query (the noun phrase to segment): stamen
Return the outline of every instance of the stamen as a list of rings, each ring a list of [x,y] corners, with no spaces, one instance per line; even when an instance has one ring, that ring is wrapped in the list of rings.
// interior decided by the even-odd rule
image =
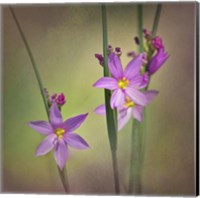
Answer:
[[[127,108],[128,107],[132,108],[136,105],[135,104],[130,98],[126,96],[126,100],[124,104]]]
[[[59,138],[63,138],[63,134],[65,133],[65,130],[61,128],[57,128],[55,131],[55,133]]]
[[[124,76],[122,79],[118,81],[118,87],[122,89],[125,89],[129,84],[129,80],[127,80]]]

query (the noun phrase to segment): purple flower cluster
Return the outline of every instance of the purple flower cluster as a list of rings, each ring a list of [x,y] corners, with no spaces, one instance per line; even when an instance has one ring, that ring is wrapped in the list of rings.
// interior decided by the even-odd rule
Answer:
[[[143,107],[149,104],[154,98],[158,93],[158,92],[154,90],[144,92],[140,91],[147,86],[149,81],[148,73],[141,74],[141,67],[143,66],[145,57],[146,57],[144,53],[138,55],[129,62],[124,70],[123,70],[121,62],[117,54],[113,52],[109,55],[108,60],[108,64],[109,70],[111,74],[111,77],[102,77],[92,86],[100,88],[104,88],[112,91],[112,97],[111,95],[110,105],[112,109],[117,108],[118,114],[118,130],[122,129],[125,124],[127,123],[131,116],[132,116],[139,121],[142,121],[143,117]],[[94,112],[98,114],[105,114],[105,105],[101,105],[96,108]]]
[[[49,107],[55,102],[58,106],[59,107],[63,106],[66,102],[66,99],[64,94],[62,93],[59,94],[55,93],[51,95],[49,95],[49,93],[47,89],[45,87],[44,92],[48,102]]]
[[[149,57],[149,63],[147,66],[147,70],[149,73],[150,76],[160,69],[169,57],[168,53],[166,52],[165,51],[164,44],[162,38],[158,36],[153,37],[151,32],[146,29],[143,30],[143,31],[145,39],[146,39],[147,53],[147,54]]]
[[[114,53],[111,45],[108,46],[108,67],[112,77],[102,77],[93,85],[94,87],[107,89],[112,91],[112,95],[110,101],[110,105],[112,109],[116,108],[118,113],[118,130],[122,129],[131,117],[136,119],[141,122],[143,119],[143,107],[147,106],[155,97],[159,92],[155,90],[146,90],[146,88],[149,84],[149,77],[157,71],[165,63],[169,56],[165,51],[163,42],[161,38],[157,36],[153,38],[151,32],[146,29],[144,29],[143,33],[146,40],[145,52],[139,54],[133,51],[126,54],[133,59],[126,66],[124,71],[119,57],[122,53],[120,48],[115,48]],[[97,107],[94,111],[97,114],[105,114],[106,109],[104,104]],[[104,60],[102,54],[98,57],[95,55],[99,60],[99,62]],[[139,39],[135,37],[136,44],[139,44]]]

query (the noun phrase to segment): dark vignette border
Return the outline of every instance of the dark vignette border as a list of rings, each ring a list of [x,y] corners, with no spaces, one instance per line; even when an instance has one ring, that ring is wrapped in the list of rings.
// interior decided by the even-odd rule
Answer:
[[[199,194],[199,2],[196,2],[196,81],[197,79],[196,88],[196,196],[200,195]]]

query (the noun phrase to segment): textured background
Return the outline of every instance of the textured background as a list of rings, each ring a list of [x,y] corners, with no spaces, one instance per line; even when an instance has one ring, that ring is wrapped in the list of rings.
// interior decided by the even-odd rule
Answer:
[[[95,106],[104,102],[103,90],[92,88],[92,84],[102,75],[102,69],[94,57],[94,53],[102,51],[101,11],[99,4],[89,5],[67,5],[18,6],[14,8],[29,42],[43,80],[43,84],[52,92],[64,92],[67,98],[67,103],[62,110],[64,119],[80,113],[90,112],[88,119],[77,132],[85,138],[91,146],[90,150],[79,151],[72,149],[67,165],[71,192],[75,194],[113,194],[113,178],[111,166],[111,158],[107,136],[105,118],[91,113]],[[164,3],[157,34],[162,36],[170,57],[165,65],[152,79],[150,87],[159,90],[160,94],[148,108],[148,129],[146,151],[142,181],[144,194],[169,195],[188,195],[194,193],[195,178],[194,167],[194,75],[194,53],[195,3]],[[8,8],[3,5],[3,132],[2,136],[3,150],[3,192],[63,193],[63,189],[58,176],[55,162],[51,153],[43,157],[34,158],[34,150],[43,137],[28,127],[27,122],[33,120],[43,120],[47,119],[35,76],[21,38]],[[109,41],[112,45],[121,47],[124,53],[121,60],[125,66],[128,60],[125,53],[136,48],[132,39],[137,34],[136,11],[135,4],[116,4],[108,6],[108,19]],[[129,123],[119,135],[118,157],[122,192],[126,193],[124,187],[128,185],[128,169],[131,125]],[[156,4],[144,4],[144,26],[151,30],[155,11]]]

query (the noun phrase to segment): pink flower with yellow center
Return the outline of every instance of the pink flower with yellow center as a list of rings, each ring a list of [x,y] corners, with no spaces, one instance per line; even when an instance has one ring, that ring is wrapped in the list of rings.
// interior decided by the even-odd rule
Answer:
[[[144,77],[141,73],[141,67],[143,63],[143,53],[140,54],[129,62],[124,71],[123,70],[121,63],[118,56],[114,53],[111,53],[108,58],[108,64],[109,70],[112,76],[113,77],[103,77],[98,80],[93,86],[95,87],[109,89],[107,90],[112,90],[113,92],[110,102],[111,108],[113,108],[118,107],[123,105],[125,101],[125,97],[127,96],[134,102],[140,105],[145,105],[149,102],[148,101],[145,95],[140,91],[138,90],[143,88],[148,85],[148,81],[144,81]]]
[[[127,124],[131,117],[132,117],[140,122],[143,120],[143,109],[144,107],[138,104],[133,102],[130,98],[126,96],[125,101],[123,105],[117,108],[118,114],[118,131],[119,131]],[[158,93],[159,92],[155,90],[151,90],[149,91],[145,91],[144,93],[148,101],[148,104],[155,98]],[[94,110],[94,113],[101,115],[105,115],[106,113],[106,109],[104,104],[99,106]]]
[[[36,150],[35,155],[38,156],[47,154],[50,150],[54,149],[54,157],[60,169],[63,169],[66,163],[68,154],[68,146],[70,146],[79,149],[85,149],[89,147],[89,146],[85,140],[82,137],[72,132],[76,129],[83,123],[86,118],[88,114],[83,114],[70,118],[63,122],[62,115],[55,102],[53,102],[50,109],[50,122],[42,121],[37,121],[29,122],[29,126],[38,132],[42,134],[47,136],[39,145]]]

